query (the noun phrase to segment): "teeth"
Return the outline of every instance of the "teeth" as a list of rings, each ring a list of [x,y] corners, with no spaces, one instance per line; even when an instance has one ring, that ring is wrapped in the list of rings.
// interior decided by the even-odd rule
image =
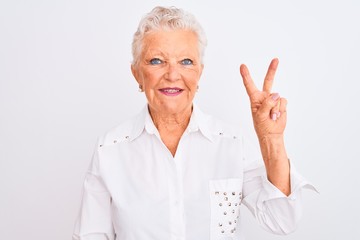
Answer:
[[[181,90],[173,89],[165,89],[164,92],[171,93],[175,93],[180,91]]]

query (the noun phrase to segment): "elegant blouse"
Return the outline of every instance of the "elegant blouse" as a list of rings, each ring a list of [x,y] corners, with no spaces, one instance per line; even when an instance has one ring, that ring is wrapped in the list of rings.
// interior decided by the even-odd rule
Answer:
[[[238,240],[243,239],[241,220],[241,213],[244,205],[250,210],[261,226],[271,232],[278,234],[287,234],[294,230],[301,215],[301,193],[303,188],[314,188],[291,167],[290,175],[291,181],[291,194],[286,196],[267,180],[265,169],[261,159],[254,159],[247,141],[234,127],[225,124],[202,112],[194,105],[190,122],[179,143],[175,156],[173,156],[161,140],[160,136],[150,116],[147,105],[137,116],[113,129],[100,138],[84,182],[82,201],[72,240],[208,240]]]

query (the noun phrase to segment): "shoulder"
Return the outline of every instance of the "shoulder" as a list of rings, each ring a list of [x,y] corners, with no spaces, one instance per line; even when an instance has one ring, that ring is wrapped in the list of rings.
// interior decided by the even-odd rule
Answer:
[[[235,124],[222,120],[214,116],[210,116],[209,123],[209,128],[213,136],[220,136],[223,138],[240,138],[241,136],[241,132],[240,127]]]
[[[240,126],[228,122],[220,119],[217,117],[213,115],[202,112],[201,110],[197,108],[196,111],[196,119],[198,122],[200,130],[206,135],[215,140],[216,139],[240,139],[241,137],[241,131]]]
[[[109,146],[119,143],[126,142],[130,141],[135,138],[141,134],[144,127],[144,111],[141,111],[141,112],[134,116],[128,119],[114,127],[105,132],[105,133],[98,138],[98,147],[102,147]]]
[[[244,157],[242,158],[246,160],[246,165],[250,168],[252,168],[259,165],[259,159],[262,159],[260,147],[258,143],[257,137],[252,127],[248,126],[245,127],[240,124],[233,124],[210,115],[209,114],[208,124],[212,138],[216,144],[223,144],[230,153],[232,149],[238,151],[240,148]]]

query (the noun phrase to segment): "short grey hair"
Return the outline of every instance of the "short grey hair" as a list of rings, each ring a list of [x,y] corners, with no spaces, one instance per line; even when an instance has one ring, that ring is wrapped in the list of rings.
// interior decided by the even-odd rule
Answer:
[[[142,51],[142,46],[143,40],[146,34],[153,31],[162,30],[176,30],[180,29],[193,31],[197,35],[199,47],[199,51],[201,62],[203,62],[203,58],[207,42],[206,36],[204,31],[200,24],[193,15],[181,9],[175,7],[171,7],[167,8],[165,7],[157,6],[150,12],[143,17],[140,22],[138,28],[133,37],[132,48],[133,61],[132,62],[133,65],[137,65]]]

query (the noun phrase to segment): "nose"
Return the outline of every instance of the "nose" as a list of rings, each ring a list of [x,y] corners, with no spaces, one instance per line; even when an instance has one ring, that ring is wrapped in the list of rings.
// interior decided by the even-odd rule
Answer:
[[[181,76],[180,74],[179,67],[177,63],[169,63],[167,67],[166,73],[165,76],[166,80],[171,81],[175,81],[179,80]]]

